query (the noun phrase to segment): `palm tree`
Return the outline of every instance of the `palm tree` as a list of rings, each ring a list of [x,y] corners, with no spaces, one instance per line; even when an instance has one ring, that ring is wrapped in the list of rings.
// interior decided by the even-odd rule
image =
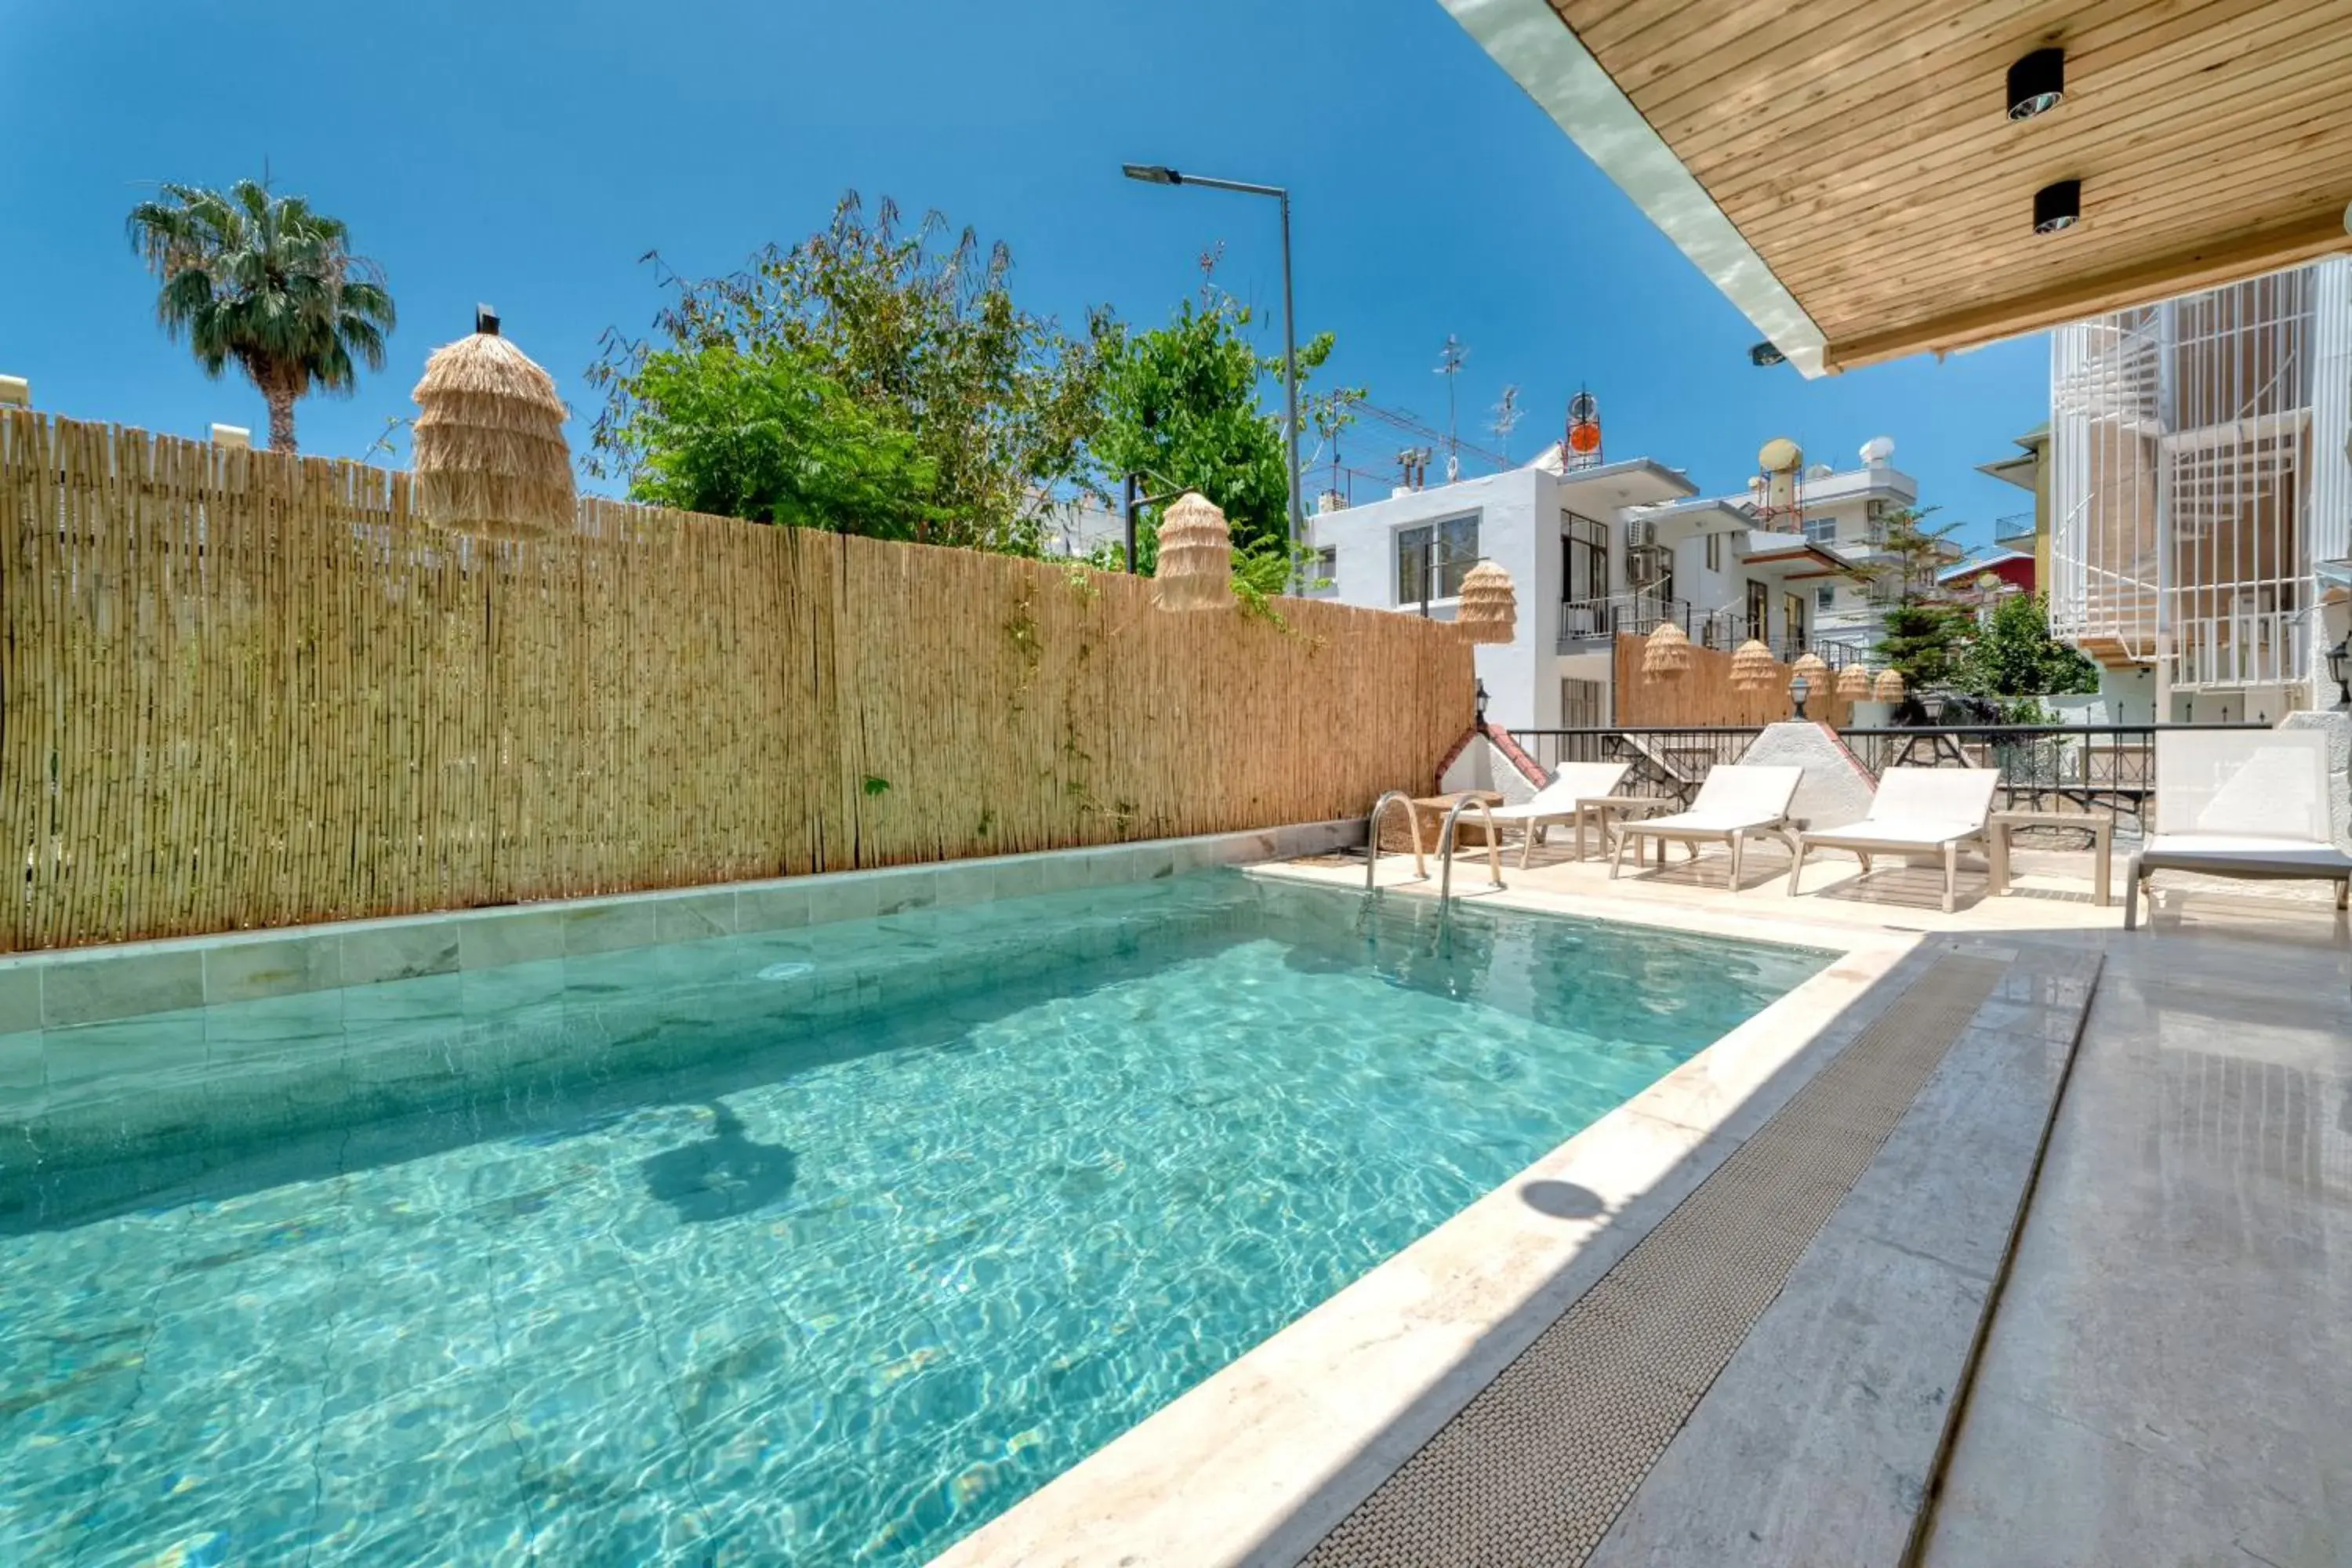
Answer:
[[[379,371],[384,363],[384,339],[395,323],[394,307],[376,264],[349,251],[346,225],[312,210],[302,196],[273,196],[267,184],[244,179],[226,192],[166,183],[158,200],[139,203],[127,217],[128,238],[161,282],[157,319],[173,338],[186,337],[205,374],[215,378],[234,361],[268,403],[270,447],[289,452],[296,449],[293,412],[295,401],[314,390],[348,395],[355,385],[355,362]]]

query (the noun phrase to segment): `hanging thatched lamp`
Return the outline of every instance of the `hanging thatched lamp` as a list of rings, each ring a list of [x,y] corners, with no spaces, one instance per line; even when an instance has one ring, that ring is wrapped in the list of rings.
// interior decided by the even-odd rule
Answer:
[[[500,335],[497,316],[486,307],[478,310],[476,333],[435,351],[413,395],[422,410],[413,427],[417,510],[426,519],[445,528],[501,538],[532,537],[572,528],[576,500],[570,453],[561,427],[569,415],[547,373]]]
[[[1676,679],[1687,672],[1694,661],[1688,637],[1680,626],[1670,620],[1661,623],[1647,637],[1643,664],[1643,674],[1647,679]]]
[[[1730,683],[1737,689],[1750,691],[1760,689],[1770,685],[1778,667],[1769,647],[1760,640],[1749,638],[1733,655],[1730,669]]]
[[[1874,700],[1885,703],[1896,703],[1903,700],[1906,693],[1906,683],[1899,670],[1890,668],[1878,674],[1874,684]]]
[[[1509,574],[1491,561],[1482,561],[1466,574],[1459,589],[1459,604],[1455,624],[1465,639],[1474,645],[1507,645],[1516,637],[1516,591]]]
[[[1790,667],[1791,682],[1802,678],[1816,695],[1827,689],[1828,666],[1819,656],[1810,651],[1801,655]]]
[[[1223,511],[1197,491],[1188,491],[1166,510],[1160,531],[1154,600],[1160,608],[1170,610],[1213,610],[1232,605],[1230,530]]]
[[[1850,702],[1869,700],[1873,688],[1872,672],[1861,662],[1846,665],[1839,673],[1836,687],[1838,697]]]

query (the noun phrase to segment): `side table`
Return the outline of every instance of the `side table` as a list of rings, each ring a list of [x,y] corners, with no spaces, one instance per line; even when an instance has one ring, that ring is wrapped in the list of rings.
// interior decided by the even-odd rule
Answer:
[[[2095,902],[2101,908],[2111,904],[2113,817],[2077,813],[2007,811],[1992,813],[1988,821],[1987,836],[1990,894],[1997,896],[2008,892],[2010,878],[2011,836],[2015,829],[2028,827],[2060,827],[2088,832],[2094,838]]]

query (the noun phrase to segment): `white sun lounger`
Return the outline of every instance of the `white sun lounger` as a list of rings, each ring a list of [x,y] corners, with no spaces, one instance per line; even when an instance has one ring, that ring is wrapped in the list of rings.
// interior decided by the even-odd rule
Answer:
[[[1688,845],[1695,858],[1699,843],[1720,842],[1729,846],[1729,887],[1738,891],[1745,842],[1748,837],[1762,835],[1778,836],[1794,847],[1788,818],[1789,805],[1804,773],[1801,765],[1719,764],[1709,769],[1688,811],[1625,823],[1622,828],[1611,871],[1612,879],[1620,873],[1627,847],[1638,838],[1681,841]]]
[[[2144,883],[2155,869],[2175,869],[2231,878],[2334,880],[2338,911],[2352,904],[2352,858],[2334,845],[2332,832],[2326,737],[2316,731],[2230,732],[2159,731],[2156,738],[2155,833],[2128,864],[2126,891],[2126,930],[2136,929]]]
[[[1944,868],[1943,910],[1955,910],[1958,853],[1966,845],[1984,850],[1987,824],[2000,775],[1999,769],[1915,767],[1897,766],[1884,773],[1867,815],[1862,820],[1835,828],[1797,833],[1787,891],[1795,896],[1808,851],[1823,847],[1854,852],[1867,874],[1873,853],[1941,853]]]
[[[1618,790],[1629,767],[1625,763],[1562,763],[1552,780],[1525,804],[1493,807],[1490,815],[1496,824],[1517,823],[1523,829],[1521,868],[1527,868],[1532,847],[1542,828],[1548,824],[1574,824],[1580,801],[1609,796]]]

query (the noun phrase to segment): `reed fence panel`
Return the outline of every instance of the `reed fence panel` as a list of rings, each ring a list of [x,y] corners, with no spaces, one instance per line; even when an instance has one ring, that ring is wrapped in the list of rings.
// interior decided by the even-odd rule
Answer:
[[[0,826],[24,881],[0,918],[0,949],[53,947],[1087,845],[1359,814],[1386,787],[1423,789],[1470,720],[1471,654],[1442,623],[1313,601],[1279,601],[1283,627],[1241,610],[1173,614],[1152,607],[1150,581],[1046,563],[790,530],[583,498],[573,533],[522,542],[442,533],[412,513],[409,476],[351,463],[236,450],[17,411],[0,411]]]
[[[1769,681],[1746,690],[1731,683],[1733,654],[1695,646],[1689,648],[1690,665],[1680,676],[1665,679],[1643,674],[1646,642],[1642,637],[1620,633],[1614,645],[1615,724],[1628,729],[1761,726],[1792,719],[1795,708],[1789,692],[1792,667],[1776,660]],[[1807,704],[1807,716],[1843,730],[1850,720],[1853,703],[1836,694],[1834,675],[1811,683]]]

